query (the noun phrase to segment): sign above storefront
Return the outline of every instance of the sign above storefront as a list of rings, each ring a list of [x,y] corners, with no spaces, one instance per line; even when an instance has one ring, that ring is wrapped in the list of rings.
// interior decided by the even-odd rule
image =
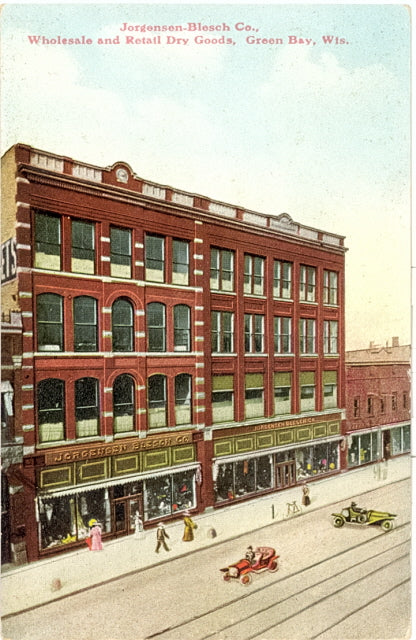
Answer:
[[[48,452],[45,453],[45,465],[51,465],[83,460],[87,460],[109,456],[117,454],[135,452],[192,443],[192,432],[181,432],[183,433],[167,434],[160,436],[149,436],[143,439],[135,438],[130,438],[122,441],[99,445],[86,445],[82,447],[70,447]]]

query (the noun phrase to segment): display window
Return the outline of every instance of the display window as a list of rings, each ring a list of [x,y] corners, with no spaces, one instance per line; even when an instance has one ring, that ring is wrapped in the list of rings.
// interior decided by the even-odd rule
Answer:
[[[272,456],[268,455],[255,458],[247,459],[226,463],[220,463],[216,468],[217,473],[215,483],[216,503],[242,497],[251,494],[260,493],[273,487],[272,462]]]
[[[377,461],[379,457],[378,436],[377,431],[376,431],[350,436],[350,442],[348,450],[348,466],[353,467],[368,463],[373,461]]]
[[[390,430],[391,438],[391,455],[397,455],[404,452],[410,451],[410,425],[411,424],[393,428]]]
[[[148,479],[144,482],[145,520],[150,520],[174,514],[196,506],[195,470],[172,474],[168,474],[164,476]]]

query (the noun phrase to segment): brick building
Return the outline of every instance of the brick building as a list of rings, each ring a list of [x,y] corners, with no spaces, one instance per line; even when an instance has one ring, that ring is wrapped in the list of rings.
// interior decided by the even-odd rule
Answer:
[[[378,346],[371,342],[368,349],[355,350],[346,352],[346,433],[348,448],[347,464],[348,468],[388,459],[392,456],[410,452],[410,428],[411,350],[410,345],[400,346],[398,337],[393,337],[391,346]]]
[[[15,346],[15,369],[7,375],[9,400],[14,406],[14,438],[23,438],[21,459],[4,470],[10,479],[19,470],[19,509],[24,515],[24,528],[10,533],[24,540],[29,561],[83,544],[90,518],[101,520],[105,537],[130,534],[137,510],[147,526],[178,517],[188,508],[196,513],[285,488],[318,475],[338,473],[346,463],[341,447],[344,412],[344,237],[300,225],[287,214],[266,215],[142,179],[123,161],[104,169],[19,144],[4,154],[2,195],[3,309],[20,315],[22,347]]]

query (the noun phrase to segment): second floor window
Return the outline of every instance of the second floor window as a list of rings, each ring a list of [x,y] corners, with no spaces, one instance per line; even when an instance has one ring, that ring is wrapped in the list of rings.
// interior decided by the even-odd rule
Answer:
[[[65,414],[64,401],[64,391],[65,389],[64,382],[58,379],[49,379],[39,382],[37,390],[37,400],[39,439],[40,443],[47,442],[59,441],[64,439]]]
[[[300,411],[302,412],[315,411],[315,372],[301,372],[299,377],[300,387]]]
[[[359,397],[355,397],[353,401],[353,417],[356,418],[360,417],[360,399]]]
[[[245,353],[262,353],[264,350],[264,316],[252,314],[245,314],[244,318],[245,336]]]
[[[134,315],[132,303],[124,299],[118,299],[113,303],[112,310],[112,350],[116,352],[129,352],[133,351],[134,345]]]
[[[87,351],[97,351],[97,300],[88,296],[79,296],[74,299],[73,307],[74,319],[74,350],[78,352]]]
[[[212,311],[211,316],[211,337],[212,353],[231,353],[233,350],[233,318],[234,314],[232,312],[220,311]]]
[[[395,411],[397,410],[397,394],[395,391],[392,395],[392,410]]]
[[[274,317],[274,353],[281,354],[290,353],[292,349],[291,324],[291,318],[285,317]]]
[[[264,415],[264,375],[260,373],[258,374],[245,374],[245,419],[265,416]]]
[[[122,228],[112,227],[110,229],[110,272],[112,277],[131,278],[132,253],[131,238],[131,230]]]
[[[232,375],[215,375],[212,379],[212,422],[215,424],[234,420],[234,384]]]
[[[323,275],[323,300],[324,304],[338,305],[338,276],[337,272],[330,271],[324,270]]]
[[[122,433],[134,430],[135,407],[134,396],[135,385],[133,378],[127,374],[120,374],[115,380],[113,386],[113,409],[114,433]]]
[[[95,240],[94,238],[95,228],[93,223],[74,220],[72,222],[72,253],[71,270],[78,273],[93,274],[95,271]]]
[[[291,290],[292,286],[292,263],[276,260],[274,262],[273,296],[275,298],[279,298],[290,299],[292,294]]]
[[[291,372],[276,372],[274,375],[274,414],[278,415],[291,414],[291,384],[292,376]]]
[[[374,400],[373,396],[368,396],[367,399],[367,414],[371,416],[373,416],[374,412]]]
[[[192,419],[192,377],[187,374],[180,374],[175,377],[175,421],[176,425],[190,424]]]
[[[163,237],[147,234],[145,240],[145,277],[147,281],[161,282],[165,282],[165,241]]]
[[[316,338],[315,329],[316,325],[314,319],[300,319],[299,324],[299,330],[300,352],[302,354],[314,354],[316,350]]]
[[[230,292],[234,290],[234,254],[231,250],[211,248],[210,288],[213,290],[217,290],[226,292]]]
[[[162,352],[166,351],[166,336],[165,313],[165,306],[161,303],[156,302],[147,304],[147,329],[148,351],[151,352]]]
[[[45,269],[57,270],[61,270],[61,219],[57,216],[39,212],[35,214],[35,253],[34,266]]]
[[[326,409],[333,408],[337,407],[337,371],[324,371],[322,375],[323,375],[323,408]]]
[[[316,302],[316,269],[313,267],[302,265],[300,267],[300,279],[299,284],[300,288],[299,297],[300,301],[309,302]]]
[[[244,293],[254,295],[264,295],[264,258],[250,255],[244,255]]]
[[[38,351],[63,351],[63,300],[61,296],[57,294],[47,293],[37,295],[37,327]]]
[[[94,378],[85,377],[75,382],[75,408],[76,430],[76,436],[81,437],[94,436],[98,435],[99,429],[99,411],[98,380]]]
[[[157,373],[156,375],[150,376],[148,380],[148,424],[149,428],[159,428],[167,426],[167,399],[166,376]]]
[[[325,320],[323,324],[324,329],[323,342],[323,346],[324,354],[338,354],[338,321],[329,321]]]

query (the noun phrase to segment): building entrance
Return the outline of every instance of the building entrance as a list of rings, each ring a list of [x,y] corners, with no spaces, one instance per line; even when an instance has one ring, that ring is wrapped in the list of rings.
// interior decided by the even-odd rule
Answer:
[[[280,490],[287,488],[296,484],[296,464],[294,460],[276,464],[276,489]]]
[[[142,493],[114,499],[112,500],[112,530],[117,535],[124,535],[132,533],[134,530],[134,523],[136,512],[138,511],[142,520],[143,518],[143,497]]]

